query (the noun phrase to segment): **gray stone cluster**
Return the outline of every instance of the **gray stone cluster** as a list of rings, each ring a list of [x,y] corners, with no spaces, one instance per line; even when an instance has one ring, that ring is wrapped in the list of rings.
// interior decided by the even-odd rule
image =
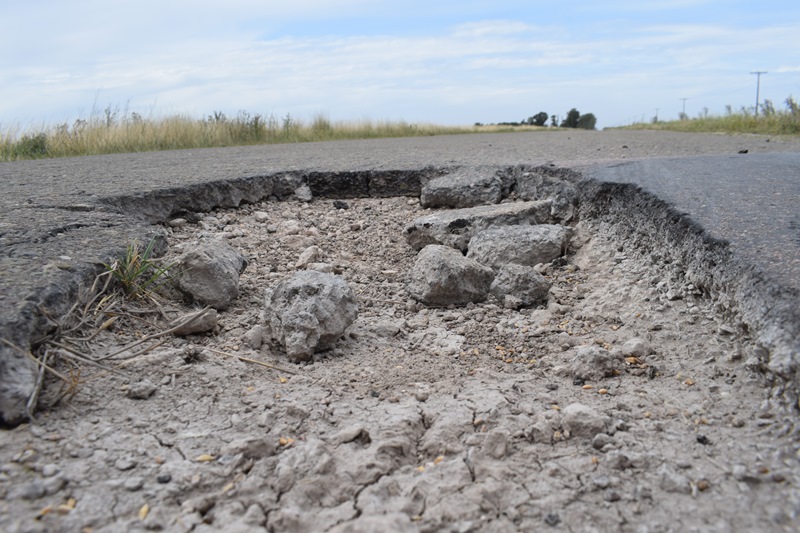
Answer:
[[[548,199],[498,204],[503,197],[503,180],[497,175],[474,175],[456,173],[431,180],[422,188],[421,203],[427,207],[461,207],[457,209],[442,211],[416,219],[403,231],[409,244],[420,252],[408,276],[407,289],[411,297],[424,304],[434,306],[462,305],[485,301],[490,293],[510,309],[535,305],[547,299],[550,284],[534,267],[565,255],[572,233],[570,228],[556,223],[568,212],[556,195]],[[529,197],[535,197],[535,191],[527,191]]]

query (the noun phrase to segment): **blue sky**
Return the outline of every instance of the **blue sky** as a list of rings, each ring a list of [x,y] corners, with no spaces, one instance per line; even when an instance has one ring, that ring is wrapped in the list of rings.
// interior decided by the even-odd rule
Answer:
[[[796,1],[611,0],[605,1],[471,1],[295,0],[291,2],[244,0],[139,0],[134,2],[87,0],[1,0],[0,17],[0,131],[13,127],[29,128],[83,118],[110,105],[151,117],[179,113],[202,117],[218,110],[233,115],[239,110],[307,119],[321,112],[333,120],[383,119],[453,124],[520,120],[541,111],[562,116],[572,107],[597,115],[599,127],[620,125],[653,117],[676,118],[685,102],[687,115],[694,116],[707,108],[712,114],[755,104],[756,77],[750,71],[769,71],[761,79],[761,95],[780,108],[789,94],[800,100],[800,3]]]

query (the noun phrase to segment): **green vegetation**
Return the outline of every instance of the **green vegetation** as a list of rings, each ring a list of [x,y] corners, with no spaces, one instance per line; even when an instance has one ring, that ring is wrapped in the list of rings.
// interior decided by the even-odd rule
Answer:
[[[323,115],[318,115],[308,124],[289,115],[279,118],[240,111],[234,118],[217,111],[203,120],[183,115],[177,115],[154,119],[142,117],[139,113],[120,112],[118,107],[107,107],[102,115],[94,112],[88,120],[80,119],[71,124],[61,124],[54,127],[43,127],[38,131],[0,130],[0,161],[179,149],[356,139],[473,133],[498,130],[473,127],[453,127],[385,121],[332,122]]]
[[[172,265],[160,267],[152,258],[155,238],[142,251],[138,242],[134,242],[128,245],[125,256],[118,259],[111,263],[102,265],[121,286],[125,294],[131,297],[140,297],[147,294],[151,286],[156,286],[165,280],[168,272]]]
[[[514,132],[523,127],[546,128],[548,117],[551,121],[550,128],[572,128],[594,130],[596,126],[597,119],[593,113],[581,114],[576,108],[572,108],[567,114],[566,118],[559,124],[557,115],[548,116],[546,112],[542,111],[519,122],[500,122],[495,126],[515,128]],[[484,126],[481,124],[476,122],[476,126]]]
[[[716,115],[710,115],[706,108],[698,117],[693,118],[683,115],[680,120],[670,121],[659,121],[655,119],[647,123],[637,123],[617,129],[660,130],[691,132],[753,133],[776,135],[784,135],[800,134],[800,104],[790,96],[785,101],[785,110],[776,110],[771,100],[765,100],[759,107],[759,116],[754,115],[753,108],[742,108],[735,113],[730,105],[726,106],[726,113],[720,116]]]

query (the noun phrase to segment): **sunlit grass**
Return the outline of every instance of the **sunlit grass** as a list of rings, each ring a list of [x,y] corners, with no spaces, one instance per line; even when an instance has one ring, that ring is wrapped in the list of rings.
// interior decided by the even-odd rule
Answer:
[[[396,121],[332,121],[320,113],[307,123],[288,114],[280,118],[241,111],[231,118],[218,111],[203,119],[178,114],[161,118],[146,118],[136,113],[120,113],[119,108],[107,107],[103,113],[93,113],[89,119],[79,119],[72,123],[26,130],[17,127],[7,128],[0,127],[0,161],[181,149],[356,139],[421,136],[544,129],[527,126],[512,127],[502,126],[444,126]]]
[[[709,115],[706,111],[695,118],[685,117],[681,120],[669,121],[659,121],[636,123],[616,129],[655,130],[662,130],[688,132],[753,133],[775,135],[793,135],[800,134],[800,105],[790,96],[785,102],[785,110],[776,110],[770,101],[766,100],[759,110],[759,115],[755,116],[753,110],[743,108],[738,112],[734,112],[729,105],[725,115]]]

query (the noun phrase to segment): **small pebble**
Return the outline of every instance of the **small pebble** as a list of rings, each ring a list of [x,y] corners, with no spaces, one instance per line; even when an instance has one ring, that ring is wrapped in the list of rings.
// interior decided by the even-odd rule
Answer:
[[[157,390],[157,386],[147,379],[144,379],[136,383],[130,385],[127,392],[127,396],[132,399],[142,399],[140,400],[148,399]]]
[[[429,398],[429,394],[427,392],[421,391],[417,391],[414,395],[416,400],[420,402],[424,402]]]
[[[561,520],[558,514],[554,513],[547,513],[544,517],[544,519],[545,523],[551,526],[555,526],[560,523]]]
[[[164,484],[168,483],[172,480],[172,476],[168,473],[164,473],[157,476],[157,482],[160,484]]]
[[[126,480],[123,485],[126,490],[133,492],[140,490],[144,485],[144,479],[140,477],[133,477]]]
[[[607,489],[611,484],[610,478],[605,475],[601,475],[592,479],[592,483],[596,488],[601,489]]]
[[[52,464],[47,464],[42,467],[41,473],[43,477],[52,477],[56,475],[60,472],[60,468],[56,465]]]
[[[116,461],[114,465],[118,470],[122,471],[126,471],[134,468],[137,464],[135,461],[129,458],[121,458]]]
[[[741,464],[737,464],[733,466],[732,471],[733,477],[738,481],[748,481],[753,480],[752,476],[748,475],[746,466]]]
[[[603,449],[605,446],[613,441],[612,437],[604,433],[599,433],[593,437],[592,442],[592,447],[598,450]]]
[[[168,222],[169,227],[178,228],[184,226],[187,224],[187,220],[183,218],[174,218]]]

